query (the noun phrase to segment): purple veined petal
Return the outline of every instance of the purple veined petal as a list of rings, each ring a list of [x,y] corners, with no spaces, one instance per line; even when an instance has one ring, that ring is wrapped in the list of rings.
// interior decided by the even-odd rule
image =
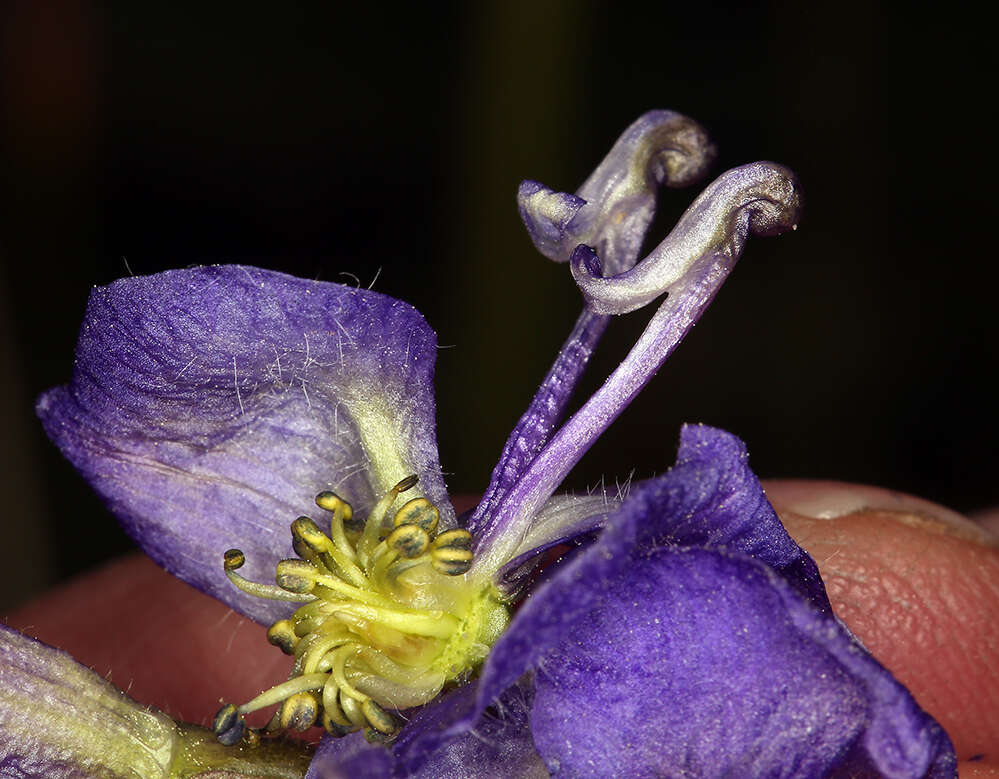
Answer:
[[[530,721],[537,748],[551,768],[573,777],[716,776],[825,776],[833,770],[898,778],[955,777],[955,755],[947,735],[886,670],[865,652],[832,615],[816,611],[768,567],[750,558],[711,550],[661,548],[646,555],[633,555],[615,576],[600,582],[607,595],[598,606],[576,622],[572,640],[563,641],[543,662],[536,676],[536,698]]]
[[[707,191],[717,193],[728,209],[720,220],[715,208],[701,198],[695,203],[697,215],[714,221],[704,231],[713,230],[712,239],[705,245],[697,244],[705,253],[690,259],[683,277],[668,287],[669,293],[630,352],[595,394],[555,433],[491,510],[488,519],[479,525],[475,561],[469,575],[474,578],[488,577],[508,560],[527,533],[533,517],[596,439],[641,391],[705,310],[737,262],[750,233],[774,234],[796,225],[800,205],[792,173],[771,163],[758,163],[725,174],[718,180],[739,183],[747,196],[738,198],[729,185],[712,185]],[[577,247],[573,266],[586,264],[594,274],[599,262],[588,247]],[[592,263],[585,263],[580,257],[591,257]]]
[[[567,261],[576,246],[583,242],[599,247],[603,273],[611,276],[635,265],[645,234],[654,216],[657,187],[685,187],[705,173],[715,152],[703,129],[695,121],[674,112],[660,110],[645,113],[623,133],[602,162],[575,195],[556,192],[537,182],[525,181],[517,194],[521,217],[537,248],[546,256],[557,261]],[[594,349],[609,323],[608,317],[584,309],[528,407],[507,440],[483,498],[468,522],[469,531],[476,533],[551,436]]]
[[[574,251],[571,261],[573,275],[592,310],[605,314],[623,314],[644,306],[665,292],[673,292],[690,275],[692,266],[714,256],[738,257],[748,235],[774,235],[796,227],[799,209],[799,196],[794,176],[788,169],[775,163],[757,162],[730,170],[714,181],[685,212],[676,226],[652,253],[635,266],[617,274],[608,273],[598,247],[590,251]]]
[[[252,598],[235,589],[222,574],[222,552],[235,546],[246,552],[246,578],[273,582],[275,562],[292,554],[288,524],[303,513],[324,519],[313,500],[319,491],[333,489],[363,512],[399,479],[415,472],[421,480],[405,497],[423,493],[441,509],[443,526],[455,524],[437,459],[432,378],[437,339],[420,314],[407,304],[373,292],[238,265],[187,269],[122,280],[92,292],[78,345],[72,382],[42,395],[36,407],[49,436],[92,484],[144,550],[164,568],[258,621],[270,622],[287,612],[288,604]]]
[[[597,247],[607,275],[618,274],[628,269],[637,261],[642,242],[654,216],[656,191],[661,186],[678,188],[691,184],[703,175],[714,158],[715,150],[702,127],[693,120],[672,111],[654,110],[642,115],[623,132],[605,158],[574,195],[556,192],[537,182],[525,181],[518,192],[518,202],[522,218],[538,250],[553,261],[566,262],[577,244],[584,243]]]
[[[177,746],[174,723],[164,714],[137,704],[99,675],[79,664],[67,654],[22,635],[0,623],[0,776],[33,776],[63,779],[102,775],[167,776]]]

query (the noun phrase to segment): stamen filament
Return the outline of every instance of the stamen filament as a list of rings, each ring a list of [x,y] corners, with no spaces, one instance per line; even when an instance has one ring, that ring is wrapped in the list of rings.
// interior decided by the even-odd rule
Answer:
[[[318,617],[328,617],[336,609],[327,601],[317,597],[315,600],[300,607],[294,612],[290,618],[296,624],[301,621],[309,618]]]
[[[379,553],[376,549],[376,554],[373,556],[371,569],[369,574],[372,580],[379,583],[384,581],[385,573],[390,566],[399,558],[399,554],[397,550],[391,548],[386,545],[383,552]]]
[[[330,620],[317,626],[315,630],[311,631],[301,639],[295,647],[293,654],[300,659],[304,658],[316,644],[329,638],[339,637],[352,638],[345,626],[334,620]]]
[[[254,596],[274,600],[308,603],[316,599],[314,595],[293,593],[276,586],[249,581],[232,570],[225,570],[224,572],[228,579],[240,590]]]
[[[325,553],[329,557],[341,574],[343,578],[353,585],[359,587],[364,587],[369,586],[369,582],[363,571],[359,568],[352,558],[348,556],[331,541],[328,541],[328,548]]]
[[[311,578],[315,581],[317,586],[313,593],[327,600],[335,600],[344,598],[368,603],[378,606],[389,606],[394,605],[391,600],[369,589],[363,589],[351,585],[335,577],[315,572]],[[331,597],[332,593],[336,594],[339,598]],[[323,591],[331,591],[330,595]]]
[[[355,642],[339,648],[331,656],[331,676],[341,691],[341,697],[345,694],[359,702],[365,702],[369,696],[357,690],[346,680],[346,663],[349,657],[358,653],[360,649]]]
[[[415,486],[418,480],[417,475],[411,475],[400,481],[382,497],[371,511],[366,521],[362,536],[357,545],[358,555],[362,564],[366,567],[377,545],[386,513],[401,492],[405,491]]]
[[[331,720],[342,727],[347,728],[351,728],[355,727],[355,723],[345,714],[339,702],[339,688],[334,684],[328,683],[324,686],[322,697],[324,710]]]
[[[330,525],[330,537],[335,546],[348,558],[353,561],[358,560],[355,551],[346,536],[344,521],[353,515],[351,505],[332,492],[327,491],[317,494],[316,499],[317,505],[322,508],[334,512]]]
[[[237,711],[241,714],[246,714],[280,702],[297,693],[310,690],[320,690],[329,679],[329,675],[324,673],[316,673],[308,675],[298,676],[267,690],[241,706],[237,707]]]
[[[452,615],[439,610],[415,612],[384,608],[375,608],[359,603],[348,603],[335,612],[335,616],[348,620],[352,617],[363,619],[410,634],[429,637],[445,639],[453,635],[461,623]]]
[[[339,634],[326,637],[314,643],[305,654],[303,657],[303,673],[308,674],[315,673],[318,667],[320,660],[330,651],[348,642],[353,643],[349,635],[343,634]]]
[[[342,711],[351,722],[354,727],[359,728],[363,728],[368,724],[361,707],[361,703],[357,699],[345,694],[343,690],[340,690],[339,698]]]
[[[341,577],[360,587],[364,587],[368,584],[367,579],[352,559],[338,549],[329,537],[325,535],[311,518],[304,516],[295,520],[291,525],[294,547],[297,554],[317,568],[326,569],[331,573],[342,571]]]

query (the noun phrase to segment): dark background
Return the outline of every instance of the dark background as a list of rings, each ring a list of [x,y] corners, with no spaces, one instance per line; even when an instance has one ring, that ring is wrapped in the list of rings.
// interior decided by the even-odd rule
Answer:
[[[438,406],[441,459],[455,493],[482,490],[500,447],[571,325],[580,301],[566,269],[536,255],[519,222],[513,197],[520,178],[535,178],[559,189],[574,191],[630,121],[652,107],[679,109],[707,126],[721,153],[713,175],[743,162],[772,158],[798,171],[806,196],[806,215],[796,234],[753,242],[711,310],[655,380],[581,464],[570,486],[662,471],[671,463],[680,423],[697,420],[725,427],[746,439],[760,475],[848,479],[916,493],[966,511],[999,503],[995,369],[994,141],[983,115],[994,101],[992,53],[982,20],[960,16],[955,6],[919,12],[865,4],[619,3],[523,0],[400,7],[377,3],[315,11],[249,4],[234,7],[56,0],[15,3],[3,13],[4,219],[0,281],[3,572],[0,576],[0,607],[128,548],[129,543],[89,489],[45,439],[31,409],[37,393],[70,377],[74,342],[90,285],[194,263],[241,261],[312,277],[368,285],[416,304],[440,335]],[[648,317],[639,312],[616,322],[595,360],[586,389],[591,392],[624,354]],[[666,193],[655,233],[661,237],[696,192]]]

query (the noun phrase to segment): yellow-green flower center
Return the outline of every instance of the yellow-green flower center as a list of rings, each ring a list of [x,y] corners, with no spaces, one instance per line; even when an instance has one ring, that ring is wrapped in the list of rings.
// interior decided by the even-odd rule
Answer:
[[[334,736],[363,728],[370,737],[392,737],[399,727],[391,712],[430,702],[448,682],[468,676],[483,660],[508,623],[509,614],[494,588],[473,586],[465,575],[472,562],[471,535],[461,528],[438,532],[439,512],[426,498],[413,498],[390,516],[390,511],[399,494],[417,484],[415,475],[399,482],[376,505],[363,522],[354,517],[351,506],[332,492],[319,493],[316,505],[332,513],[328,534],[309,517],[300,517],[290,525],[296,557],[277,563],[276,587],[248,581],[235,572],[245,561],[239,549],[225,554],[225,573],[236,586],[254,595],[303,603],[291,616],[270,626],[267,639],[295,659],[291,678],[238,707],[227,703],[216,716],[215,731],[223,744],[257,736],[243,727],[243,714],[281,703],[267,730],[305,729],[320,723]]]

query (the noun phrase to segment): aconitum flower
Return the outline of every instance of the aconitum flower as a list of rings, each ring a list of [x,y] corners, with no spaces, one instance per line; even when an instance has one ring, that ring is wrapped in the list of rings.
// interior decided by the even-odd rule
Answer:
[[[814,561],[788,537],[765,497],[738,438],[710,427],[687,426],[673,469],[620,495],[555,495],[570,469],[654,374],[711,300],[752,234],[776,234],[797,225],[798,197],[793,176],[778,164],[758,163],[729,171],[707,187],[660,246],[638,262],[658,185],[684,185],[700,175],[712,155],[704,134],[691,120],[669,112],[651,112],[630,127],[577,194],[558,193],[531,181],[520,187],[520,212],[537,247],[554,261],[568,261],[587,306],[503,451],[481,503],[468,517],[456,517],[444,485],[436,449],[432,377],[437,340],[422,316],[407,304],[374,292],[239,266],[202,267],[122,280],[91,293],[71,383],[43,395],[37,407],[48,434],[98,491],[141,547],[166,569],[268,627],[269,640],[293,657],[291,677],[250,701],[225,704],[214,719],[216,736],[251,761],[275,731],[325,727],[308,776],[718,776],[822,776],[837,770],[873,771],[886,776],[953,776],[954,753],[944,732],[834,618]],[[589,355],[611,317],[646,305],[666,296],[632,351],[596,393],[562,424],[566,406]],[[10,637],[9,666],[19,669],[12,702],[29,699],[46,650]],[[39,766],[58,752],[40,722],[36,731],[0,743],[0,759],[21,759],[29,740]],[[264,733],[245,725],[246,714],[277,706]],[[539,573],[544,551],[566,545],[572,550]]]

